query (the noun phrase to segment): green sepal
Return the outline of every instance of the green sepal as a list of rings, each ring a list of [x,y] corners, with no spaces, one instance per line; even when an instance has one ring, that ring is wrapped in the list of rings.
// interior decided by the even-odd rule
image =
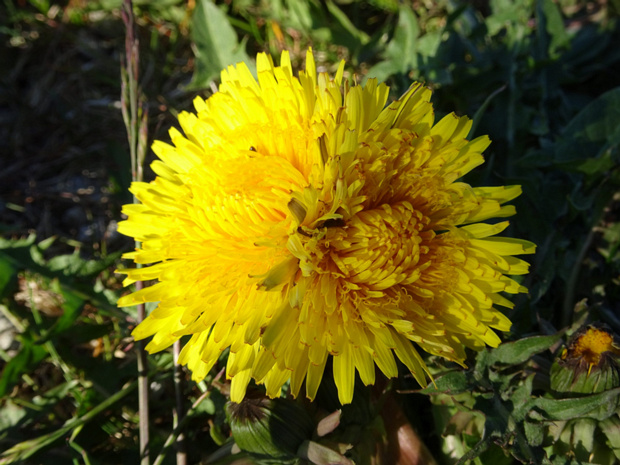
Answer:
[[[577,393],[590,394],[603,392],[620,386],[620,373],[615,366],[592,367],[590,374],[585,370],[576,369],[569,364],[558,359],[554,361],[550,372],[551,382],[551,389],[558,393]]]

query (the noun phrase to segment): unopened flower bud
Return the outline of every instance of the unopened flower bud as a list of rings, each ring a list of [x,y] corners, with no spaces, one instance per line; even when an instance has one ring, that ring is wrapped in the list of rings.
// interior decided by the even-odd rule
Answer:
[[[291,400],[279,398],[274,399],[246,397],[241,403],[230,403],[226,406],[234,439],[241,450],[251,453],[272,458],[295,458],[299,446],[305,441],[311,438],[315,427],[314,423],[306,410],[297,402]]]

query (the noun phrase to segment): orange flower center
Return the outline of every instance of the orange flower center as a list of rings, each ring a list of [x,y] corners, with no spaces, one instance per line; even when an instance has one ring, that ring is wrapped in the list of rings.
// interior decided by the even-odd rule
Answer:
[[[613,337],[607,332],[603,330],[594,328],[589,328],[583,335],[579,337],[575,344],[573,353],[575,357],[580,357],[591,366],[595,366],[599,364],[602,354],[606,352],[620,353],[620,350],[613,345]]]

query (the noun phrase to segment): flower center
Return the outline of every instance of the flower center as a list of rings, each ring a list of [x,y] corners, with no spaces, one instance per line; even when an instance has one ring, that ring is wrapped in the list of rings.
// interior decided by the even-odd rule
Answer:
[[[434,237],[433,231],[424,229],[431,221],[409,203],[404,201],[392,205],[384,204],[374,209],[360,212],[347,220],[339,219],[331,219],[318,223],[314,230],[310,231],[306,228],[298,228],[297,233],[288,241],[295,246],[288,249],[300,259],[300,268],[304,276],[330,274],[342,291],[361,291],[367,297],[383,297],[383,291],[393,286],[411,284],[417,280],[424,266],[420,266],[420,258],[430,250],[426,243]]]
[[[594,328],[589,328],[584,334],[579,337],[574,346],[572,356],[576,358],[582,358],[589,366],[596,366],[599,364],[602,354],[606,352],[612,352],[620,355],[620,350],[613,345],[613,337],[606,331]]]

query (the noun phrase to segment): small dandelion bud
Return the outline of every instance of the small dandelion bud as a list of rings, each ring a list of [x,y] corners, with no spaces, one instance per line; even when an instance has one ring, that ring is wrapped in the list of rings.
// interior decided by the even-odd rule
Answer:
[[[242,451],[261,456],[284,459],[294,459],[301,444],[305,441],[310,439],[315,428],[314,423],[304,408],[295,401],[279,398],[274,399],[247,397],[239,403],[229,402],[226,408],[235,442]]]

